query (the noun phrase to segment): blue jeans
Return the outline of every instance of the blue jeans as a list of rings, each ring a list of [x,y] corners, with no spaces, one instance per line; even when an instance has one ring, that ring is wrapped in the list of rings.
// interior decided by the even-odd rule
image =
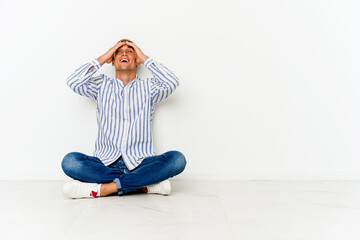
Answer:
[[[146,186],[157,183],[179,174],[185,169],[186,164],[186,160],[183,154],[177,151],[170,151],[163,154],[145,158],[141,163],[141,164],[131,171],[129,171],[121,157],[115,162],[108,166],[104,165],[98,157],[90,156],[77,152],[72,152],[67,154],[62,161],[62,168],[66,175],[72,178],[83,182],[100,183],[106,183],[115,182],[118,190],[118,195],[134,191]]]

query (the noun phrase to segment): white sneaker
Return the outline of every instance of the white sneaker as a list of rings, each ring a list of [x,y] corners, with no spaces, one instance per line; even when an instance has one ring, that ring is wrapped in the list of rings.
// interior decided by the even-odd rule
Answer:
[[[171,188],[170,181],[168,180],[166,180],[159,183],[150,185],[146,187],[147,189],[147,193],[159,194],[164,195],[170,195],[171,193]]]
[[[97,186],[99,184],[93,183],[89,183],[81,182],[77,180],[73,180],[66,182],[63,187],[63,194],[70,198],[92,198],[96,197],[98,189]]]

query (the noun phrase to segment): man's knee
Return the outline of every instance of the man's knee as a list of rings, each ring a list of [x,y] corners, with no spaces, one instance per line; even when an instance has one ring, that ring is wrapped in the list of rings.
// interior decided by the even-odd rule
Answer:
[[[66,154],[62,161],[62,168],[65,174],[71,177],[77,171],[75,170],[81,167],[81,164],[79,160],[79,153],[75,152],[71,152],[71,153]]]
[[[175,170],[176,170],[177,174],[183,172],[186,166],[186,159],[184,155],[181,152],[177,151],[171,151],[167,153],[171,156],[172,161],[172,165]]]

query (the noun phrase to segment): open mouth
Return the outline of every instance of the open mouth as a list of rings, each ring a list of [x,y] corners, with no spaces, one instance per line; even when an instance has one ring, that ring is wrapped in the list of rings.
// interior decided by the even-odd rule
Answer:
[[[121,59],[121,62],[130,62],[126,59]]]

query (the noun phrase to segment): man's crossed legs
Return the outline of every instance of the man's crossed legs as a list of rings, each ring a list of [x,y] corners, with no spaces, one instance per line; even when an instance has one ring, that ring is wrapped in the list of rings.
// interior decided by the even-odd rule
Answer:
[[[63,171],[67,175],[75,180],[65,183],[63,190],[64,194],[71,198],[81,198],[101,196],[106,196],[113,193],[120,195],[142,189],[146,192],[168,195],[171,191],[170,183],[167,179],[181,173],[184,169],[186,165],[186,160],[183,154],[177,151],[171,151],[163,154],[145,158],[139,166],[130,172],[125,165],[121,156],[117,161],[107,167],[96,157],[90,156],[77,152],[73,152],[66,155],[62,162]]]

